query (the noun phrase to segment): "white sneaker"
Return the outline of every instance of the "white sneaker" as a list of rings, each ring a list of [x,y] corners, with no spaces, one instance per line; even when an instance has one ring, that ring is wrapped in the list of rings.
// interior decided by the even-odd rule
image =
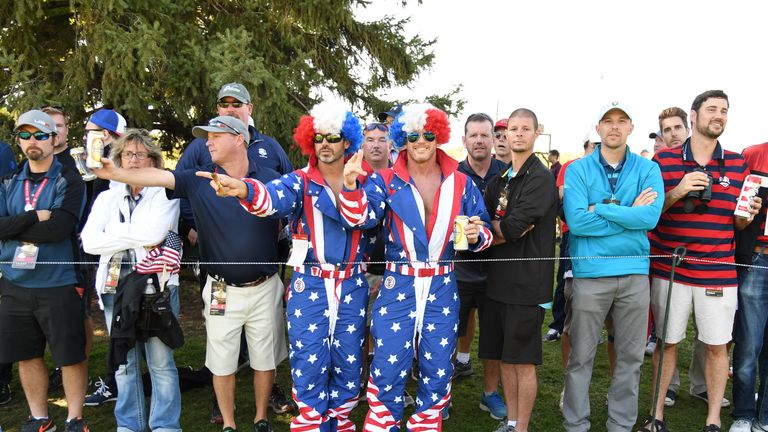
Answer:
[[[731,426],[729,430],[729,432],[750,432],[754,429],[751,428],[751,422],[747,420],[736,420]]]
[[[649,340],[647,343],[645,350],[645,356],[652,356],[657,346],[657,344],[656,340]]]
[[[559,408],[561,412],[563,411],[564,403],[564,389],[563,389],[560,394],[559,403]]]
[[[751,432],[768,432],[768,425],[763,425],[756,419],[755,419],[752,424],[751,428]]]

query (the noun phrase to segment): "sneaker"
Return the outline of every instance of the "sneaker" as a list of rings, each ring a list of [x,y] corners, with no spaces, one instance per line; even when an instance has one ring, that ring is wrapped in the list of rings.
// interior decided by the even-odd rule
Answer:
[[[652,356],[656,349],[657,345],[657,343],[655,339],[649,339],[646,345],[645,352],[645,356]]]
[[[284,393],[277,383],[274,383],[272,389],[269,401],[269,404],[275,413],[280,414],[297,411],[297,407],[294,401],[291,399],[286,398]]]
[[[445,421],[449,419],[450,417],[450,409],[452,405],[452,403],[450,403],[442,409],[441,418],[442,416],[442,421]]]
[[[12,393],[11,391],[10,384],[0,384],[0,405],[4,405],[9,403],[12,399]]]
[[[749,420],[745,420],[737,420],[733,423],[729,429],[729,432],[752,432],[752,424]]]
[[[497,391],[495,391],[489,395],[482,394],[479,406],[481,410],[489,413],[491,418],[499,421],[507,417],[507,409],[504,401]]]
[[[561,337],[561,332],[560,332],[555,329],[549,329],[544,338],[544,341],[555,341],[560,339]]]
[[[703,402],[708,402],[708,396],[707,391],[703,391],[705,392],[697,393],[691,393],[691,397],[692,396],[699,399],[705,401]],[[722,400],[721,407],[728,407],[730,406],[730,402],[727,398],[723,398]]]
[[[675,405],[676,401],[676,393],[674,390],[668,389],[666,393],[665,398],[664,405],[668,407],[671,407]]]
[[[768,432],[768,425],[764,425],[760,423],[757,419],[755,419],[752,424],[751,428],[751,432]]]
[[[708,424],[710,425],[705,426],[702,431],[705,432],[720,432],[721,430],[720,426],[719,426],[712,424]]]
[[[407,407],[415,404],[415,401],[413,397],[406,391],[404,391],[404,395],[403,400],[404,408],[408,408]]]
[[[655,419],[649,415],[648,415],[644,421],[644,426],[636,431],[639,432],[669,432],[665,425],[665,422],[661,420]]]
[[[471,359],[465,363],[457,361],[454,366],[454,371],[453,378],[464,377],[472,375],[474,371],[472,366]]]
[[[564,403],[564,389],[563,389],[560,394],[559,403],[558,405],[561,412],[563,411]]]
[[[56,426],[51,418],[39,419],[35,419],[30,416],[26,422],[20,427],[20,432],[52,432],[57,430]]]
[[[231,427],[226,427],[222,429],[222,432],[236,432],[236,429],[235,429]]]
[[[60,368],[54,368],[49,375],[49,391],[53,391],[58,390],[63,388],[62,372]]]
[[[80,418],[73,419],[66,421],[65,426],[65,432],[89,432],[89,428],[87,423],[82,417]]]
[[[504,418],[498,425],[494,432],[515,432],[515,429],[509,426],[506,418]]]
[[[270,424],[266,419],[262,419],[257,422],[254,425],[253,431],[256,432],[273,432],[273,429]]]
[[[223,424],[223,417],[218,404],[215,394],[214,393],[212,400],[212,404],[210,416],[209,423],[214,424]]]
[[[99,406],[105,403],[117,401],[117,386],[113,383],[109,386],[100,376],[95,383],[96,390],[85,398],[84,405],[87,406]]]

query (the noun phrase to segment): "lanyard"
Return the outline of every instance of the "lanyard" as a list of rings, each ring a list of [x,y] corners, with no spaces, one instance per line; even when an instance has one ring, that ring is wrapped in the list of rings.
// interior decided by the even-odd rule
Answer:
[[[49,179],[46,176],[37,188],[35,193],[30,202],[30,180],[26,179],[24,184],[25,202],[25,211],[35,210],[35,208],[41,194]]]

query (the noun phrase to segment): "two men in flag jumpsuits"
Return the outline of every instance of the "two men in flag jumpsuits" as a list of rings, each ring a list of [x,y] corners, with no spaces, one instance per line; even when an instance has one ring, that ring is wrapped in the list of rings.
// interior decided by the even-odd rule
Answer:
[[[340,200],[342,215],[363,215],[356,225],[360,228],[373,228],[383,216],[382,234],[385,238],[386,273],[374,306],[371,331],[375,344],[367,395],[370,408],[365,420],[364,431],[383,431],[398,430],[403,413],[403,394],[405,383],[413,362],[414,350],[418,353],[419,375],[416,412],[407,422],[406,428],[413,431],[442,430],[441,409],[447,409],[450,401],[453,366],[451,359],[456,344],[459,303],[452,262],[454,256],[453,237],[454,219],[458,214],[471,217],[466,232],[470,250],[479,251],[491,245],[492,235],[486,225],[490,223],[481,193],[471,180],[457,170],[457,162],[436,147],[449,141],[450,128],[445,112],[426,104],[406,105],[390,127],[390,136],[397,147],[406,146],[407,153],[400,155],[393,167],[370,175],[363,189],[355,188],[353,174],[363,172],[354,167],[355,158],[345,168],[345,189]]]
[[[355,430],[355,425],[349,418],[349,412],[357,405],[363,361],[363,345],[366,327],[366,310],[370,290],[361,266],[370,239],[367,231],[349,229],[350,222],[343,223],[337,204],[343,183],[344,157],[355,153],[361,146],[363,135],[359,119],[341,105],[325,102],[315,106],[308,115],[302,117],[294,133],[294,140],[309,159],[308,166],[265,184],[253,179],[236,180],[225,176],[214,177],[212,185],[220,195],[239,196],[244,209],[257,216],[287,217],[293,237],[292,252],[288,262],[295,269],[287,295],[287,313],[290,359],[293,381],[293,395],[299,407],[299,414],[292,420],[291,429],[301,431]],[[355,214],[352,223],[358,223],[361,215]],[[362,159],[362,152],[352,158]],[[197,173],[210,178],[210,173]]]

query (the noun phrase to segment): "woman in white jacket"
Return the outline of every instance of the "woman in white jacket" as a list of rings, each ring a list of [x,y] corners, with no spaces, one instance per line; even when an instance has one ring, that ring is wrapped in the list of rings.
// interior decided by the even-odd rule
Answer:
[[[118,279],[131,271],[136,263],[141,262],[152,248],[162,244],[169,231],[178,231],[179,204],[177,200],[168,200],[164,188],[127,185],[112,181],[109,190],[101,193],[95,201],[82,234],[83,249],[88,253],[100,256],[95,285],[104,311],[107,328],[111,328],[116,283]],[[181,430],[179,422],[181,403],[178,375],[171,349],[154,336],[142,345],[152,382],[152,395],[148,419],[145,406],[141,372],[142,348],[140,343],[128,353],[128,364],[120,367],[116,374],[118,393],[115,411],[118,432],[143,432],[148,430],[168,432]],[[150,167],[163,168],[164,163],[162,153],[145,130],[127,130],[112,147],[110,157],[116,165],[131,169]],[[166,289],[170,290],[173,313],[179,313],[178,274],[158,274],[158,279],[166,277]]]

